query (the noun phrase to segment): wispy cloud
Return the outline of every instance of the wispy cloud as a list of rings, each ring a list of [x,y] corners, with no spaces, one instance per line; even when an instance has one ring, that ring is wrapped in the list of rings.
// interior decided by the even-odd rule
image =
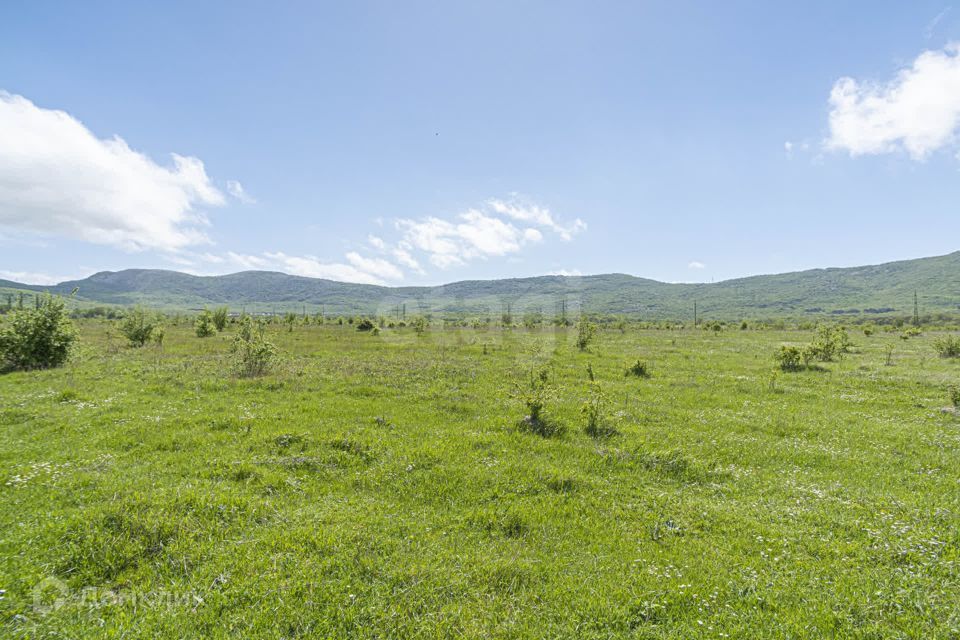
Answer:
[[[578,217],[570,223],[562,224],[556,221],[549,209],[532,203],[527,203],[517,200],[507,201],[492,199],[488,203],[494,212],[522,222],[531,223],[541,227],[547,228],[555,232],[565,241],[571,240],[573,236],[585,230],[588,225]]]
[[[94,270],[84,268],[70,275],[54,275],[45,273],[31,272],[0,270],[0,279],[10,280],[18,283],[44,286],[49,285],[54,285],[62,282],[81,279],[93,274]]]
[[[941,11],[929,22],[924,30],[924,37],[928,40],[932,38],[938,26],[947,16],[952,10],[952,6],[948,6]]]
[[[233,180],[228,180],[226,183],[228,193],[243,204],[256,204],[256,200],[248,194],[240,182]]]
[[[833,86],[829,100],[831,110],[829,116],[830,136],[825,142],[826,149],[847,152],[853,156],[905,151],[914,159],[921,160],[940,148],[955,145],[957,129],[960,121],[960,44],[952,43],[941,50],[928,50],[919,55],[910,66],[897,72],[892,79],[884,83],[864,82],[848,77],[840,78]]]
[[[697,261],[692,261],[688,263],[688,269],[697,270],[701,270],[706,268],[706,265],[704,263]]]

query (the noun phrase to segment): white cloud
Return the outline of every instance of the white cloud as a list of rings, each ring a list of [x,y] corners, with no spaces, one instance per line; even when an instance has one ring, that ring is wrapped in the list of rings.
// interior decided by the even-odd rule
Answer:
[[[84,269],[80,273],[72,275],[53,275],[42,273],[0,270],[0,278],[17,282],[23,284],[40,285],[44,286],[49,285],[53,285],[68,281],[81,279],[93,274],[94,270]]]
[[[549,209],[533,204],[514,201],[509,202],[497,199],[493,199],[487,202],[494,212],[507,216],[515,220],[531,223],[554,230],[565,242],[571,240],[574,235],[586,229],[586,223],[577,217],[571,224],[560,224],[554,218]]]
[[[346,262],[328,262],[311,255],[297,256],[278,251],[258,254],[243,254],[229,251],[223,255],[199,254],[194,257],[205,262],[220,265],[217,271],[233,268],[239,268],[245,270],[264,270],[279,271],[295,275],[356,283],[382,285],[391,280],[403,280],[404,274],[398,267],[385,259],[365,257],[356,252],[346,253]]]
[[[952,43],[942,50],[928,50],[919,55],[910,66],[899,71],[892,80],[884,84],[862,83],[850,77],[840,78],[833,86],[829,100],[831,109],[829,117],[830,135],[825,144],[828,149],[846,151],[852,155],[877,154],[904,150],[914,159],[922,160],[931,153],[954,142],[960,121],[960,44]]]
[[[548,272],[547,276],[548,275],[556,276],[573,277],[578,277],[583,275],[581,271],[576,269],[560,269],[554,271]]]
[[[543,240],[543,235],[539,230],[532,228],[528,228],[524,230],[524,239],[529,242],[534,243],[539,242]]]
[[[924,37],[928,40],[932,38],[937,27],[950,12],[953,8],[948,6],[938,14],[929,22],[924,30]]]
[[[261,270],[268,269],[271,265],[270,261],[263,257],[255,255],[243,254],[232,252],[227,252],[226,256],[227,260],[238,265],[247,270]]]
[[[430,216],[420,220],[401,219],[396,224],[403,234],[404,242],[412,248],[426,252],[431,263],[442,269],[465,264],[469,260],[517,253],[526,243],[538,241],[543,236],[537,232],[531,234],[499,218],[487,215],[475,208],[458,215],[456,223]]]
[[[403,238],[392,251],[395,258],[402,264],[422,273],[416,260],[410,252],[414,250],[424,252],[430,263],[442,269],[465,265],[471,260],[505,256],[520,252],[526,246],[544,241],[544,234],[538,227],[547,228],[566,240],[587,227],[580,218],[568,225],[559,224],[545,207],[491,199],[483,209],[471,208],[450,220],[431,216],[418,219],[402,219],[395,222]],[[519,227],[510,220],[525,222],[533,226]]]
[[[271,260],[277,269],[291,274],[354,283],[382,285],[386,283],[380,278],[353,265],[340,263],[330,263],[324,262],[313,256],[292,256],[279,252],[269,253],[263,254]]]
[[[255,204],[256,200],[246,192],[244,188],[240,182],[233,180],[228,180],[226,183],[228,193],[239,201],[245,204]]]
[[[385,280],[402,280],[404,276],[401,270],[387,260],[380,258],[366,258],[355,252],[350,252],[346,254],[347,261],[354,267],[363,272]]]
[[[65,236],[130,251],[150,249],[173,251],[210,241],[201,229],[208,224],[201,208],[226,204],[224,196],[212,183],[200,159],[172,154],[171,166],[161,166],[145,155],[133,150],[119,136],[100,140],[80,122],[65,112],[41,108],[23,97],[0,91],[0,227],[9,231]]]
[[[373,247],[380,250],[384,249],[386,245],[383,239],[377,236],[370,234],[372,235],[368,235],[368,244]]]
[[[697,261],[692,261],[687,265],[689,269],[701,270],[706,268],[706,265],[704,263]]]
[[[791,153],[793,149],[794,145],[791,141],[788,141],[784,142],[784,149],[787,154]]]
[[[390,251],[397,262],[422,275],[425,273],[417,260],[411,255],[410,251],[411,247],[407,242],[402,242]]]

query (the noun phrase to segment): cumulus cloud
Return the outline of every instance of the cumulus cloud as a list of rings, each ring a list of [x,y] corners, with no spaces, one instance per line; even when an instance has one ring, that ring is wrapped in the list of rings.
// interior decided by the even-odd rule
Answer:
[[[373,247],[377,249],[382,250],[385,248],[386,244],[382,238],[376,236],[372,235],[368,235],[368,243]]]
[[[404,276],[401,270],[393,264],[386,260],[381,258],[366,258],[355,252],[348,252],[346,257],[351,266],[365,273],[382,280],[402,280]]]
[[[909,67],[902,69],[887,83],[862,82],[849,77],[840,78],[834,85],[829,98],[830,110],[829,119],[830,135],[825,144],[828,149],[845,151],[855,156],[859,155],[906,151],[912,158],[921,160],[938,149],[955,143],[957,129],[960,124],[960,43],[952,43],[943,49],[925,51],[916,58]]]
[[[0,92],[0,227],[9,231],[65,236],[130,251],[147,250],[176,251],[188,246],[210,242],[202,229],[208,224],[202,208],[225,205],[225,195],[213,185],[200,159],[173,154],[169,165],[163,166],[131,148],[119,136],[100,140],[75,118],[65,112],[38,107],[25,97]]]
[[[403,234],[404,242],[413,248],[427,253],[430,262],[441,269],[465,264],[472,259],[506,255],[517,252],[526,244],[540,241],[543,237],[535,228],[522,229],[502,219],[488,215],[478,209],[471,209],[458,215],[454,222],[430,216],[419,220],[401,219],[396,224]]]
[[[449,219],[432,216],[416,219],[401,219],[395,224],[402,235],[402,240],[393,251],[394,258],[402,264],[420,272],[419,264],[412,255],[413,251],[423,252],[430,263],[442,269],[464,265],[472,260],[506,256],[518,253],[525,247],[545,241],[544,231],[553,232],[566,242],[587,227],[579,217],[569,224],[558,221],[548,209],[536,204],[514,200],[491,199],[479,208],[471,208]]]
[[[562,224],[555,220],[549,209],[530,203],[493,199],[487,202],[492,210],[497,213],[519,221],[533,224],[550,229],[555,232],[565,241],[571,240],[574,235],[586,229],[586,223],[577,217],[572,223]]]
[[[706,268],[706,265],[704,263],[697,261],[691,261],[688,265],[689,269],[701,270]]]
[[[560,269],[554,271],[548,272],[547,276],[548,275],[556,276],[573,277],[578,277],[583,275],[581,271],[577,269]]]

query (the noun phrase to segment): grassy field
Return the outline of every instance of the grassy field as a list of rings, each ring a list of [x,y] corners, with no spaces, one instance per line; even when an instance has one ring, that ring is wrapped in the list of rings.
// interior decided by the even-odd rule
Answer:
[[[809,332],[606,331],[585,354],[574,348],[575,331],[439,330],[419,338],[410,330],[369,335],[345,326],[271,327],[271,337],[287,355],[279,372],[245,381],[228,375],[229,332],[201,341],[189,327],[167,327],[164,348],[127,349],[106,323],[82,323],[80,352],[65,368],[0,377],[0,636],[33,638],[354,637],[945,638],[960,636],[960,418],[946,411],[946,385],[960,381],[960,363],[936,358],[930,333],[904,341],[896,334],[854,335],[854,352],[817,370],[773,375],[773,353],[781,343],[809,341]],[[549,409],[566,432],[547,439],[518,428],[526,410],[510,393],[532,364],[550,364],[559,398]],[[608,421],[619,433],[599,439],[585,435],[579,407],[588,393],[588,364],[605,390]],[[625,366],[640,357],[649,363],[651,378],[625,377]]]

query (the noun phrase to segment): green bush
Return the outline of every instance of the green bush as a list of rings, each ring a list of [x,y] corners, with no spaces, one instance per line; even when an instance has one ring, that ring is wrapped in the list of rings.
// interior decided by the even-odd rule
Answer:
[[[278,356],[277,348],[265,338],[265,327],[262,321],[254,321],[248,316],[244,316],[240,322],[238,331],[232,345],[232,351],[234,358],[234,372],[241,377],[255,377],[264,375],[270,371],[276,363]]]
[[[819,325],[814,341],[810,344],[810,358],[825,362],[829,362],[848,352],[852,344],[847,330],[841,326]]]
[[[213,322],[213,315],[209,310],[204,309],[195,321],[195,332],[197,337],[202,338],[212,336],[215,332],[215,326]]]
[[[411,325],[414,328],[415,332],[418,336],[422,336],[426,332],[428,325],[426,319],[422,316],[418,316],[412,320]]]
[[[365,318],[358,322],[356,326],[357,331],[365,332],[372,331],[375,327],[374,323],[370,320]]]
[[[941,338],[937,338],[933,344],[935,350],[941,358],[956,358],[960,357],[960,336],[947,335]]]
[[[76,333],[65,311],[65,303],[61,298],[46,295],[34,309],[22,308],[11,312],[0,329],[0,370],[25,370],[51,368],[62,365],[69,356],[70,350],[76,339]]]
[[[577,325],[578,334],[577,334],[576,345],[580,351],[585,351],[594,340],[596,335],[596,326],[585,317],[580,319]]]
[[[219,307],[213,311],[212,320],[215,327],[218,332],[222,332],[226,327],[228,319],[228,308],[225,306]]]
[[[798,347],[794,346],[782,345],[775,355],[775,359],[780,369],[784,371],[796,371],[801,369],[801,361],[803,358],[803,351]]]
[[[545,437],[562,434],[562,427],[547,416],[547,406],[555,397],[554,391],[549,382],[549,371],[546,367],[532,370],[528,374],[528,378],[521,383],[516,383],[514,397],[520,399],[528,413],[520,422],[520,426],[526,430]]]
[[[132,347],[142,347],[150,340],[156,328],[157,328],[153,320],[150,316],[143,308],[138,306],[127,311],[120,323],[119,330],[125,336]]]
[[[580,410],[586,421],[584,432],[589,436],[595,438],[609,437],[618,434],[617,430],[608,424],[605,415],[606,397],[599,382],[593,379],[591,374],[590,387],[588,397],[581,405]]]
[[[960,386],[952,386],[948,388],[948,396],[950,400],[951,404],[954,409],[960,409]]]
[[[649,378],[650,374],[647,365],[644,361],[638,359],[637,361],[626,368],[625,375],[628,376],[633,376],[643,378]]]

